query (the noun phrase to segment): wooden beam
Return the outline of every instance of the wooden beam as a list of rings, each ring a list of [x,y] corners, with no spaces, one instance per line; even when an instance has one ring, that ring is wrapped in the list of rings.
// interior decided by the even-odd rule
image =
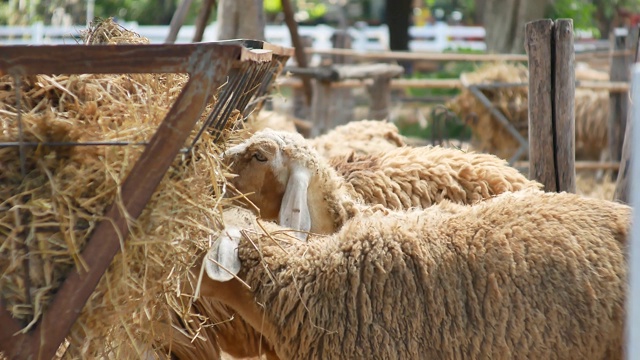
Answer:
[[[620,162],[611,162],[589,161],[575,161],[575,167],[576,171],[582,171],[605,170],[617,170],[620,166]],[[518,168],[529,169],[529,161],[516,161],[513,166]]]
[[[459,79],[410,79],[399,78],[395,79],[391,79],[391,89],[417,88],[446,89],[461,89],[465,87]],[[596,90],[606,90],[610,92],[620,92],[624,93],[629,91],[629,83],[625,82],[591,81],[576,81],[576,88]],[[338,88],[344,87],[351,88],[356,88],[371,85],[373,81],[367,80],[345,80],[337,82],[332,82],[330,86]],[[281,77],[276,82],[277,86],[297,88],[302,87],[302,83],[299,79],[292,77]],[[521,86],[527,86],[527,83]]]
[[[95,74],[97,68],[102,73],[186,73],[190,71],[193,59],[200,53],[212,51],[219,57],[261,61],[266,58],[271,58],[270,51],[266,50],[250,50],[235,44],[200,43],[202,44],[185,44],[171,45],[161,44],[139,45],[93,45],[89,46],[67,45],[19,46],[4,46],[0,52],[0,75],[67,74]],[[43,54],[46,54],[47,61],[42,60]]]
[[[555,21],[553,32],[553,42],[555,49],[552,53],[553,69],[553,120],[554,149],[556,180],[558,193],[563,191],[576,193],[575,154],[575,87],[574,44],[573,23],[571,19],[559,19]]]
[[[498,54],[484,53],[472,54],[450,53],[428,52],[413,51],[409,52],[399,51],[369,51],[365,52],[351,49],[316,49],[308,47],[304,49],[307,54],[329,55],[338,56],[349,56],[357,59],[366,60],[394,60],[417,61],[465,61],[476,62],[515,61],[527,62],[527,56],[520,54]],[[595,52],[579,53],[574,56],[577,61],[584,61],[591,60],[595,58],[605,58],[611,56],[607,51]],[[615,51],[612,56],[627,56],[631,53],[626,49],[625,51]]]
[[[553,21],[547,19],[530,22],[525,25],[526,38],[525,45],[529,59],[529,94],[528,98],[529,104],[528,108],[529,118],[529,156],[530,162],[529,177],[542,183],[546,191],[557,192],[557,187],[554,160],[553,108],[552,91],[553,84],[551,80],[553,75],[552,70],[552,44],[551,39],[553,32]]]
[[[310,54],[337,55],[352,56],[356,58],[371,60],[375,59],[380,60],[405,60],[412,61],[420,60],[443,61],[526,61],[528,56],[519,54],[470,54],[448,53],[414,52],[391,51],[377,52],[364,52],[348,49],[318,49],[308,48],[304,51]]]

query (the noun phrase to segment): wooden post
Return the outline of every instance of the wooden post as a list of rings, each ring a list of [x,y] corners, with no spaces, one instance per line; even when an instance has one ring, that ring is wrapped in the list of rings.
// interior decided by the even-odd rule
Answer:
[[[608,137],[608,143],[609,157],[611,161],[620,161],[625,132],[628,108],[628,95],[620,93],[610,93],[609,108]],[[618,31],[613,31],[610,37],[611,49],[610,81],[629,81],[629,66],[628,57],[621,54],[627,47],[626,43],[629,34]],[[611,175],[615,178],[618,175],[615,173]]]
[[[526,34],[525,45],[529,59],[528,63],[529,71],[528,115],[529,119],[529,177],[538,181],[543,184],[546,191],[557,191],[553,150],[552,113],[551,50],[552,52],[551,39],[554,21],[548,20],[540,20],[525,24],[525,30]]]
[[[203,4],[203,8],[198,14],[196,21],[196,27],[194,36],[192,42],[202,42],[204,32],[209,20],[212,10],[216,5],[216,0],[204,0]]]
[[[332,104],[334,108],[335,115],[332,127],[345,124],[353,120],[353,117],[355,105],[355,100],[352,94],[353,90],[349,88],[339,88],[332,91]],[[333,48],[346,49],[350,49],[352,46],[352,40],[351,36],[347,30],[336,30],[331,38]],[[331,55],[332,64],[353,64],[353,58],[342,55]]]
[[[302,87],[293,89],[292,100],[292,112],[294,117],[296,118],[308,120],[313,119],[311,112],[311,106],[313,105],[306,100],[306,94],[304,86]],[[303,43],[303,47],[308,48],[312,47],[313,43],[313,38],[309,36],[301,36],[301,42]],[[304,54],[305,58],[308,55]]]
[[[632,136],[633,128],[638,125],[634,125],[635,118],[632,118],[632,114],[639,111],[632,101],[631,107],[631,111],[628,111],[626,119],[625,133],[621,153],[620,168],[619,168],[613,200],[625,203],[629,203],[631,181],[630,176],[630,158],[632,151]],[[639,62],[638,51],[634,51],[634,64]],[[633,86],[639,86],[639,83],[634,83]],[[634,48],[638,49],[638,44],[636,43]],[[632,89],[631,94],[638,91]]]
[[[554,112],[553,119],[554,123],[555,157],[557,184],[557,191],[576,192],[575,155],[575,59],[573,36],[573,23],[571,19],[560,19],[555,21],[554,32],[555,60],[554,73]]]
[[[332,126],[332,116],[331,116],[333,107],[331,103],[331,82],[329,81],[316,79],[313,83],[314,85],[312,107],[311,106],[313,126],[311,133],[311,138],[326,133]]]
[[[371,120],[383,120],[388,119],[390,110],[389,109],[391,101],[391,77],[380,76],[373,79],[373,84],[367,87],[367,89],[370,95],[370,100],[371,100],[368,117]]]
[[[529,154],[530,162],[529,177],[542,183],[547,191],[562,191],[575,192],[575,120],[574,115],[575,91],[572,20],[559,20],[555,23],[548,19],[528,22],[525,27],[526,37],[526,47],[529,60]]]
[[[290,0],[281,0],[285,22],[290,32],[291,42],[295,50],[295,58],[298,66],[302,68],[307,67],[307,60],[303,43],[302,42],[301,37],[298,31],[297,23],[294,18],[294,11],[292,6]],[[306,103],[311,105],[312,95],[312,86],[310,78],[302,78]]]
[[[191,5],[192,0],[183,0],[178,7],[174,14],[170,23],[170,29],[166,39],[164,43],[171,44],[175,43],[178,33],[184,22],[184,20]]]

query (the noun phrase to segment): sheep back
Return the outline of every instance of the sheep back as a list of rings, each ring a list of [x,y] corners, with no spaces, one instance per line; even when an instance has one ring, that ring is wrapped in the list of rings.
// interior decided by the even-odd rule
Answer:
[[[329,162],[347,181],[367,204],[380,204],[394,210],[408,209],[412,207],[427,207],[445,200],[450,200],[458,203],[471,204],[508,191],[516,191],[529,188],[540,189],[542,184],[528,179],[516,169],[509,166],[507,162],[494,155],[468,152],[452,148],[437,147],[403,147],[384,152],[331,158]]]
[[[239,256],[244,268],[239,275],[252,287],[255,298],[265,313],[265,319],[279,329],[269,335],[281,359],[357,358],[504,359],[518,358],[557,359],[620,359],[622,350],[626,273],[624,250],[630,219],[630,207],[616,203],[581,197],[577,195],[525,191],[517,193],[507,193],[473,206],[445,203],[420,211],[360,216],[350,221],[334,236],[309,239],[308,243],[293,241],[286,237],[253,236],[252,242],[258,245],[259,251],[247,240],[240,241]]]

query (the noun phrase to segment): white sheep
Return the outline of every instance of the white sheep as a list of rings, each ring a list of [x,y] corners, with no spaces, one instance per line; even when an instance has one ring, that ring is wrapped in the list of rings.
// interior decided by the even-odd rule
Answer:
[[[269,233],[265,235],[257,225],[243,231],[228,224],[204,260],[206,275],[201,286],[201,295],[221,300],[268,339],[280,359],[384,358],[429,359],[621,359],[625,311],[626,271],[625,252],[631,209],[626,205],[564,193],[547,193],[532,190],[503,194],[471,207],[444,202],[424,210],[364,213],[348,221],[337,234],[329,236],[310,236],[307,244],[280,232],[275,224],[263,224]]]
[[[407,141],[399,132],[398,128],[392,123],[381,120],[361,120],[359,121],[353,121],[346,124],[335,127],[325,134],[309,140],[311,146],[317,150],[319,154],[327,158],[339,156],[347,156],[354,153],[361,155],[369,154],[373,152],[383,152],[407,145]]]
[[[343,161],[342,165],[334,163],[338,168],[344,167],[345,180],[300,135],[264,129],[242,143],[227,150],[224,154],[225,161],[230,163],[230,171],[238,175],[229,182],[260,210],[260,216],[267,220],[278,220],[280,225],[314,233],[331,234],[338,230],[345,221],[356,214],[360,205],[382,205],[394,209],[407,209],[413,207],[426,207],[445,199],[467,204],[491,197],[502,192],[541,187],[539,183],[528,180],[504,161],[492,155],[469,153],[456,149],[432,148],[403,148],[395,150],[386,155],[370,155],[353,162]]]

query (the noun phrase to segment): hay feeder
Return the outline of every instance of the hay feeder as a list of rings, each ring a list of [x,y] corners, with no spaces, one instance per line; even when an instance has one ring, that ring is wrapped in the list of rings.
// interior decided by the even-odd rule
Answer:
[[[73,267],[55,291],[44,313],[27,329],[7,309],[4,296],[0,294],[0,352],[12,359],[51,359],[64,341],[102,277],[131,231],[130,222],[138,218],[179,153],[188,154],[205,132],[211,133],[218,142],[234,112],[244,115],[259,109],[270,86],[292,53],[291,49],[282,48],[260,41],[236,40],[222,42],[170,45],[130,44],[124,45],[104,45],[4,46],[0,52],[0,76],[13,76],[16,92],[18,133],[13,142],[0,142],[0,148],[15,148],[19,154],[20,167],[24,177],[26,150],[44,147],[129,146],[144,145],[144,149],[119,188],[119,202],[113,201],[90,234],[80,254],[85,266]],[[53,142],[26,140],[23,132],[20,89],[21,79],[40,74],[165,74],[186,72],[189,78],[148,143],[106,142]],[[205,122],[200,119],[208,104],[213,104]],[[23,280],[28,289],[29,273],[27,269]],[[193,139],[188,138],[198,125],[197,134]],[[188,139],[190,144],[183,148]]]

